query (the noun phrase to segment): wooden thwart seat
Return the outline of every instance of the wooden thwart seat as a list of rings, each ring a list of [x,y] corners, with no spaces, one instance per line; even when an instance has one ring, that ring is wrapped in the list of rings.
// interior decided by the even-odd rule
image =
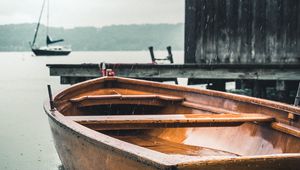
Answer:
[[[246,122],[271,122],[274,120],[273,117],[261,114],[174,114],[170,115],[129,115],[107,116],[68,116],[67,118],[85,126],[95,130],[108,130],[131,129],[142,129],[155,128],[188,127],[198,127],[237,126],[242,124]]]
[[[300,138],[300,128],[299,128],[285,124],[277,122],[275,122],[271,124],[271,126],[272,128],[285,133],[290,134],[299,138]]]
[[[85,107],[99,105],[122,104],[126,104],[143,105],[164,106],[166,103],[171,103],[180,102],[184,101],[184,98],[175,96],[155,95],[127,95],[116,94],[112,95],[101,95],[85,96],[71,99],[70,102],[75,103],[80,107]]]

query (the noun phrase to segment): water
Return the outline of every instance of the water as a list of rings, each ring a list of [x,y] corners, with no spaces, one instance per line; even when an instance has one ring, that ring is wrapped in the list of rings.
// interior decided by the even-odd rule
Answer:
[[[51,84],[54,91],[67,87],[59,84],[59,77],[49,77],[49,69],[44,65],[49,64],[66,64],[95,63],[106,62],[129,63],[150,63],[151,59],[147,51],[139,51],[137,52],[73,52],[70,56],[58,57],[38,57],[32,56],[30,52],[20,53],[0,53],[0,114],[1,118],[0,129],[0,170],[56,170],[60,168],[61,163],[56,152],[48,123],[47,117],[44,113],[42,106],[43,102],[47,96],[46,84]],[[183,51],[173,51],[175,63],[183,63]],[[168,53],[165,51],[154,52],[159,57],[165,57]]]

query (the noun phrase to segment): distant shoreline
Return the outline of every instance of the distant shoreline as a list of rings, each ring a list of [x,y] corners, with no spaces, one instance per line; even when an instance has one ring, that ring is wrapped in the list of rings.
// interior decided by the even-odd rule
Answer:
[[[64,38],[66,44],[71,44],[73,51],[136,51],[147,50],[148,46],[153,46],[155,50],[164,50],[168,46],[172,46],[173,50],[183,50],[184,36],[184,25],[180,23],[178,24],[146,24],[118,25],[106,26],[98,28],[96,27],[80,27],[70,28],[54,27],[50,29],[50,33],[53,38],[60,37]],[[7,25],[0,25],[0,52],[25,52],[30,51],[29,41],[32,41],[36,24],[11,24]],[[38,35],[37,45],[42,46],[45,44],[45,34],[46,30],[44,25],[41,25],[40,31]]]

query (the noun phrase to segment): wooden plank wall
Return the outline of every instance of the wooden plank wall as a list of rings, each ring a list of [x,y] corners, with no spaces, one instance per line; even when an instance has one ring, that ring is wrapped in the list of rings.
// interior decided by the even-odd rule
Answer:
[[[300,63],[300,0],[186,0],[185,43],[185,63],[275,63]]]

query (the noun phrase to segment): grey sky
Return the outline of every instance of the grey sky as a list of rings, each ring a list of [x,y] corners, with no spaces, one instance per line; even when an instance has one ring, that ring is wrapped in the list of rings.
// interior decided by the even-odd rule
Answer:
[[[132,24],[155,23],[178,23],[184,21],[184,0],[50,0],[50,24],[53,26],[71,27],[80,26],[100,26],[116,24]],[[28,23],[37,22],[38,16],[41,10],[42,0],[0,0],[0,24],[23,23]],[[45,23],[46,14],[44,15],[43,22]]]

